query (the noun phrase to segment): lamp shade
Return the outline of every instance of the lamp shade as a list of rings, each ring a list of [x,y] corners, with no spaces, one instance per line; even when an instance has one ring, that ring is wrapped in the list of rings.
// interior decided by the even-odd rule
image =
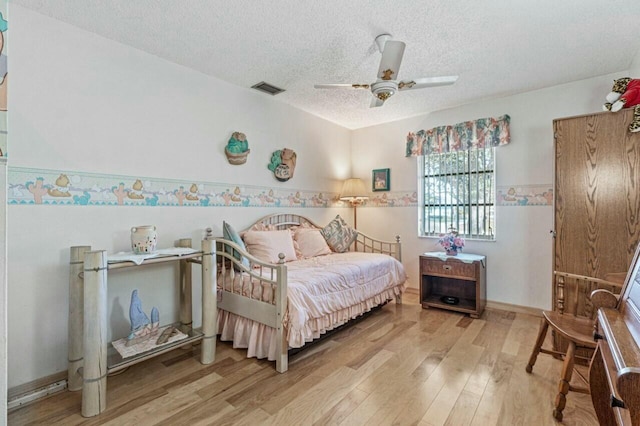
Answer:
[[[347,201],[357,199],[367,199],[369,198],[364,184],[362,180],[358,178],[350,178],[345,180],[340,196],[340,200]]]

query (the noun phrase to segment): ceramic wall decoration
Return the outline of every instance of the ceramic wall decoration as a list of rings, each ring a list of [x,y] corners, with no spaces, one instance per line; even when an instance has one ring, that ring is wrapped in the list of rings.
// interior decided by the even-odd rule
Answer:
[[[272,171],[277,180],[283,182],[287,181],[294,176],[297,155],[293,150],[286,148],[275,151],[272,154],[270,163],[267,168]]]
[[[234,132],[228,142],[225,148],[225,153],[227,157],[229,163],[233,165],[240,165],[245,163],[250,150],[248,146],[248,142],[244,133],[238,132]]]
[[[155,252],[157,243],[157,234],[156,227],[152,225],[147,225],[143,226],[131,227],[131,237],[132,251],[136,254],[146,254]]]

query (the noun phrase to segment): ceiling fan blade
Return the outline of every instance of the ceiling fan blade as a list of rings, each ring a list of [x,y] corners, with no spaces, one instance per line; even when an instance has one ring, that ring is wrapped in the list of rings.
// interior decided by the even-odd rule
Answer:
[[[316,84],[315,83],[314,88],[319,89],[326,89],[345,88],[366,89],[367,89],[371,88],[369,84]]]
[[[371,105],[370,103],[370,108],[379,107],[383,105],[384,103],[384,101],[380,99],[376,96],[374,95],[372,98]]]
[[[400,81],[398,84],[398,90],[403,91],[414,89],[418,89],[422,88],[442,86],[454,84],[457,80],[459,76],[444,76],[440,77],[422,78],[418,79]]]
[[[390,40],[385,43],[377,76],[378,79],[387,80],[396,80],[398,75],[399,70],[405,48],[405,42]]]

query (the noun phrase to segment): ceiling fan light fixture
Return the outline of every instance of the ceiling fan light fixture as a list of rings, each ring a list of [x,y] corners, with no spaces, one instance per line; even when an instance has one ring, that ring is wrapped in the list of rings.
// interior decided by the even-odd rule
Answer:
[[[382,92],[376,93],[376,95],[380,100],[385,101],[394,94],[395,93],[393,93],[389,91],[384,91],[386,92]]]
[[[372,89],[373,95],[382,101],[385,101],[396,93],[397,89],[397,84],[393,81],[383,81],[385,80],[376,82],[372,85]]]

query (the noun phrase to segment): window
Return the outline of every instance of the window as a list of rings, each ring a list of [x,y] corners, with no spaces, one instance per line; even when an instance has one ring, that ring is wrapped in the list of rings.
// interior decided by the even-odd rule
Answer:
[[[420,171],[419,185],[422,189],[423,203],[420,203],[420,234],[426,236],[435,236],[448,232],[451,227],[455,228],[463,237],[488,240],[495,240],[495,148],[488,148],[433,154],[418,158]]]

